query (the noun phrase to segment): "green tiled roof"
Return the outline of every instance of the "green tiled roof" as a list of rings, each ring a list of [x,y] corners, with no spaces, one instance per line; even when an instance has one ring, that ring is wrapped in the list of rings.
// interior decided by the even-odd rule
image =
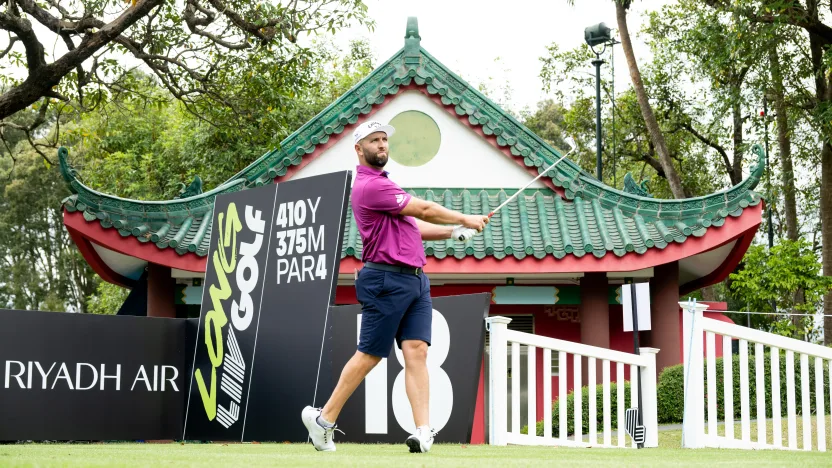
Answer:
[[[173,248],[180,254],[191,252],[201,256],[207,255],[211,229],[211,214],[215,195],[269,184],[329,140],[395,94],[404,86],[415,84],[453,108],[459,117],[480,128],[485,135],[495,135],[498,146],[505,147],[526,166],[541,172],[561,156],[558,152],[421,48],[414,19],[409,19],[405,47],[280,144],[280,148],[269,152],[214,190],[168,201],[149,202],[128,200],[97,192],[85,186],[67,162],[67,149],[59,149],[61,169],[73,193],[63,201],[68,212],[81,211],[88,222],[99,222],[103,228],[115,228],[124,237],[133,236],[142,242],[151,242],[161,249]],[[680,200],[659,200],[628,186],[626,191],[616,190],[596,180],[567,159],[546,175],[563,194],[546,189],[527,191],[494,218],[484,234],[465,244],[455,241],[429,242],[425,244],[428,255],[439,258],[447,256],[504,257],[510,255],[520,258],[530,255],[537,257],[593,254],[599,258],[609,253],[620,256],[629,252],[642,253],[651,248],[662,248],[672,242],[682,242],[690,236],[702,236],[711,226],[720,226],[728,216],[739,216],[744,208],[758,204],[762,198],[754,191],[764,168],[764,154],[759,145],[752,147],[758,159],[748,178],[732,188],[703,197]],[[415,194],[469,214],[486,214],[514,192],[508,190],[440,189],[410,191]],[[361,243],[349,216],[344,242],[344,255],[360,257]]]

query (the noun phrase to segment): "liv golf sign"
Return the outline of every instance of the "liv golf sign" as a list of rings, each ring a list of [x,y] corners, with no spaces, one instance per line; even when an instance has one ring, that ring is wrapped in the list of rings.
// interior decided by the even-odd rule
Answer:
[[[350,172],[338,172],[239,192],[218,197],[215,202],[212,239],[208,259],[185,422],[183,439],[306,441],[306,432],[298,416],[305,405],[314,404],[318,386],[330,378],[330,369],[320,369],[329,310],[334,301],[350,181]],[[287,422],[286,414],[297,414],[297,424],[274,424],[275,420]]]

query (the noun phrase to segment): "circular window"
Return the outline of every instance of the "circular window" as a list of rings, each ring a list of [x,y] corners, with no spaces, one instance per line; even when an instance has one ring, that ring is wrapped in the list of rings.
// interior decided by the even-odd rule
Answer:
[[[421,111],[405,111],[394,117],[390,123],[396,130],[389,142],[390,158],[402,165],[412,167],[422,166],[435,157],[440,146],[441,138],[439,127],[431,117]]]

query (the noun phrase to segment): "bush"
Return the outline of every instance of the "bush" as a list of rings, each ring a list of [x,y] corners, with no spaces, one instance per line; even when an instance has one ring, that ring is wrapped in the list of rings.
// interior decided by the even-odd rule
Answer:
[[[616,429],[618,420],[617,413],[617,386],[616,382],[611,382],[610,387],[611,429]],[[603,385],[596,385],[596,417],[598,430],[603,432],[603,408]],[[567,419],[567,434],[571,436],[574,432],[574,391],[566,395]],[[582,405],[582,428],[589,428],[589,387],[584,385],[581,389],[582,395],[581,399]],[[553,436],[558,437],[560,433],[560,405],[559,400],[555,399],[552,404],[552,422]],[[624,382],[624,409],[630,408],[630,382]],[[538,436],[543,436],[544,426],[542,419],[536,423],[536,432]],[[521,428],[521,433],[528,434],[528,425]],[[587,433],[587,429],[583,429],[582,433]]]
[[[683,418],[684,404],[684,369],[682,364],[666,368],[660,375],[658,385],[658,423],[681,423]],[[752,419],[756,419],[757,412],[756,373],[756,363],[752,346],[750,346],[748,367],[749,397],[749,414]],[[735,421],[741,417],[739,355],[732,355],[733,389],[733,411]],[[723,358],[716,358],[716,387],[718,420],[724,420]],[[787,415],[786,354],[781,350],[779,358],[780,398],[781,416]],[[770,352],[765,352],[764,366],[766,417],[772,416]],[[803,414],[801,386],[800,360],[797,353],[794,357],[795,409],[796,414]],[[814,358],[809,358],[809,372],[810,400],[809,414],[815,414],[815,369]],[[705,382],[705,412],[707,418],[707,360],[704,368]],[[823,378],[823,390],[827,395],[829,391],[829,379]],[[828,370],[826,362],[823,366]]]

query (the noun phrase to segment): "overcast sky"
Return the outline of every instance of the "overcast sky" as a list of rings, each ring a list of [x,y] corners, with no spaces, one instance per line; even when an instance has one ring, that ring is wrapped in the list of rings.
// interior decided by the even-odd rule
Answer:
[[[336,38],[338,44],[347,45],[350,39],[364,37],[368,39],[379,63],[392,55],[403,46],[407,16],[414,16],[418,18],[422,46],[440,61],[474,85],[492,78],[493,83],[507,82],[512,90],[512,109],[532,108],[545,97],[540,78],[540,57],[546,53],[546,46],[554,42],[563,50],[571,49],[583,43],[584,28],[602,22],[616,29],[614,0],[576,0],[573,7],[565,0],[513,0],[509,1],[483,0],[364,0],[377,26],[373,32],[357,27],[339,33]],[[657,10],[672,0],[635,0],[629,14],[629,26],[632,35],[642,28],[644,12]],[[623,89],[631,83],[621,47],[615,46],[615,61],[616,89]],[[647,63],[650,58],[649,50],[639,37],[634,37],[635,54],[639,63]],[[588,61],[586,71],[594,74],[594,68]],[[610,74],[608,62],[601,72]],[[609,50],[605,56],[609,63]]]

